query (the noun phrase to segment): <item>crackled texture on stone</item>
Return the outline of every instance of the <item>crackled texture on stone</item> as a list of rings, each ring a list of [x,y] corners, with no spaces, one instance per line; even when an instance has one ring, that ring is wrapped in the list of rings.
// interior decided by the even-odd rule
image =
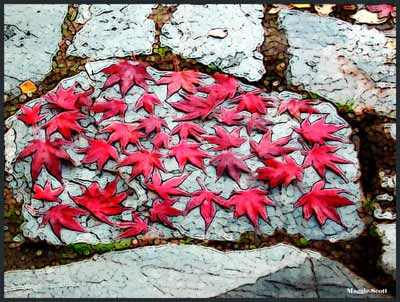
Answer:
[[[32,4],[4,4],[4,88],[5,92],[18,91],[17,86],[24,81],[29,80],[36,82],[43,80],[45,76],[51,69],[52,57],[56,54],[61,37],[61,27],[68,8],[67,4],[54,5]]]
[[[364,297],[368,295],[350,295],[346,289],[374,288],[364,280],[355,275],[339,263],[331,260],[311,251],[303,251],[291,246],[280,244],[272,247],[247,251],[239,251],[226,253],[198,246],[184,246],[174,245],[152,246],[119,252],[111,252],[92,259],[71,264],[34,270],[11,271],[5,273],[4,290],[6,298],[28,297],[33,298],[60,297],[69,298],[205,298],[221,296],[226,297],[336,297]]]
[[[224,176],[217,180],[215,167],[209,164],[210,159],[204,159],[207,175],[201,170],[189,164],[185,167],[184,172],[190,172],[189,177],[180,185],[180,189],[191,193],[200,189],[195,179],[199,176],[211,191],[222,191],[221,197],[229,198],[232,192],[239,189],[259,188],[267,190],[270,198],[276,206],[266,206],[270,224],[259,218],[260,233],[272,235],[276,229],[283,229],[290,234],[301,234],[309,239],[325,239],[334,240],[354,238],[363,230],[363,224],[357,212],[360,199],[359,166],[356,152],[352,143],[329,141],[328,144],[340,147],[336,154],[351,161],[351,164],[339,164],[349,182],[345,182],[342,178],[328,170],[326,174],[326,188],[339,188],[349,192],[341,194],[356,204],[337,208],[343,227],[328,219],[321,227],[314,215],[307,221],[303,218],[302,207],[294,209],[294,204],[302,195],[299,186],[291,184],[270,189],[265,182],[256,180],[249,174],[241,174],[240,186],[229,177]],[[243,232],[253,231],[254,227],[246,216],[235,219],[232,210],[216,205],[217,213],[207,232],[198,207],[194,209],[185,216],[172,217],[171,221],[178,229],[172,230],[159,223],[151,223],[150,236],[173,237],[180,237],[184,235],[194,238],[224,240],[238,240]],[[74,139],[74,146],[65,147],[67,151],[78,165],[74,167],[66,164],[62,166],[62,173],[65,189],[60,198],[62,203],[76,206],[70,197],[81,195],[80,184],[87,186],[96,181],[103,189],[106,184],[114,179],[115,161],[109,160],[101,173],[94,164],[81,164],[84,155],[75,153],[74,147],[86,147],[89,143],[82,137],[77,135]],[[116,61],[114,59],[88,63],[85,70],[75,76],[61,81],[64,89],[78,82],[77,92],[94,87],[93,98],[102,100],[105,96],[121,98],[118,84],[101,91],[108,76],[100,71]],[[31,157],[15,162],[15,157],[6,157],[6,167],[13,167],[12,173],[6,177],[10,184],[16,199],[39,210],[48,210],[53,204],[30,198],[32,183],[30,169]],[[119,167],[120,177],[118,185],[118,192],[131,187],[133,192],[123,204],[133,209],[111,218],[113,221],[130,220],[132,210],[142,211],[148,208],[157,195],[145,189],[142,183],[144,179],[142,175],[129,182],[131,167]],[[62,241],[68,243],[84,241],[93,244],[112,241],[122,230],[100,222],[92,216],[81,216],[78,221],[90,232],[80,233],[63,229],[61,235]],[[302,149],[298,134],[292,130],[291,126],[299,127],[299,122],[287,113],[277,114],[278,108],[269,108],[265,117],[274,123],[270,126],[273,141],[289,135],[293,138],[287,146]],[[20,111],[16,115],[6,120],[6,124],[10,138],[6,140],[6,154],[14,150],[17,154],[22,151],[33,137],[32,129],[16,118]],[[155,106],[155,115],[164,118],[170,130],[178,124],[173,119],[185,115],[166,104],[167,86],[148,81],[149,89],[162,101],[162,106]],[[23,213],[26,220],[23,226],[25,236],[44,239],[54,244],[61,244],[48,225],[43,228],[38,227],[42,217],[34,217],[23,207]],[[326,114],[328,123],[348,126],[334,134],[344,139],[348,139],[352,129],[338,116],[333,105],[323,102],[313,106],[322,113],[309,116],[312,123]],[[128,108],[125,117],[125,122],[135,124],[138,119],[148,115],[142,108],[137,113],[133,108],[143,92],[142,88],[134,85],[125,98]],[[101,114],[91,114],[79,123],[88,130],[86,136],[107,139],[108,135],[97,132],[111,121],[120,120],[118,115],[107,121],[102,122],[98,128],[95,123]],[[166,157],[161,159],[168,173],[160,173],[163,180],[182,174],[174,157]],[[313,167],[309,167],[304,170],[304,176],[301,187],[304,192],[309,192],[312,186],[321,179]],[[251,154],[248,134],[243,126],[240,133],[247,140],[238,148],[232,148],[236,152],[245,155]],[[302,96],[287,91],[265,95],[282,101]],[[43,168],[36,183],[43,187],[49,177],[54,184],[59,182]],[[244,160],[251,171],[264,166],[261,160],[257,156]],[[214,134],[213,127],[218,123],[213,117],[199,124],[210,134]],[[190,197],[180,197],[174,207],[184,211]],[[156,82],[166,72],[147,67],[148,71]],[[298,150],[289,155],[299,164],[303,163],[305,156]],[[40,125],[53,117],[56,112],[43,108],[41,114],[48,114]],[[204,141],[201,147],[211,155],[219,153],[207,150],[214,146]],[[263,133],[253,131],[251,139],[259,142]],[[144,148],[151,150],[153,145],[146,139],[140,139]],[[177,93],[168,98],[168,102],[176,102],[183,98]],[[214,80],[209,76],[204,74],[203,85],[210,85]],[[177,145],[180,138],[176,135],[172,135],[170,145]],[[39,98],[26,104],[31,107],[38,102],[45,103],[45,99]],[[230,108],[236,107],[237,103],[226,101],[221,105]],[[240,88],[248,92],[255,88],[240,83]],[[136,147],[128,144],[127,151],[137,151]],[[44,130],[40,130],[38,136],[44,138]],[[113,144],[119,151],[122,159],[119,143]],[[236,128],[224,126],[229,132]],[[51,136],[61,137],[58,132]],[[306,118],[307,114],[303,112],[302,119]],[[161,149],[162,153],[166,154],[167,150]],[[242,113],[249,116],[248,112]]]
[[[383,245],[383,253],[380,260],[380,263],[384,271],[392,275],[395,280],[396,276],[396,223],[392,223],[390,224],[378,224],[377,226],[378,232],[381,236],[382,241]]]
[[[396,104],[396,83],[395,46],[384,34],[375,29],[367,29],[366,26],[355,25],[330,17],[320,17],[312,14],[291,10],[282,10],[279,16],[279,22],[281,27],[286,33],[289,45],[288,52],[290,56],[287,77],[292,84],[319,95],[335,103],[344,103],[353,99],[357,111],[366,108],[372,108],[381,114],[395,118]]]
[[[181,55],[186,58],[194,59],[206,65],[214,64],[227,73],[246,78],[250,81],[256,81],[260,79],[265,72],[261,53],[256,49],[263,44],[264,36],[264,30],[262,26],[263,10],[263,5],[219,5],[178,5],[177,11],[173,15],[171,22],[164,25],[161,32],[160,41],[162,46],[168,46],[174,52]],[[219,31],[218,37],[213,37],[213,33]]]
[[[102,59],[112,57],[119,57],[130,56],[132,53],[137,54],[150,54],[152,51],[152,44],[154,43],[155,31],[154,22],[148,18],[154,4],[134,5],[95,4],[89,5],[79,5],[79,12],[77,18],[77,22],[84,23],[83,27],[75,36],[72,43],[67,50],[67,54],[78,57]]]

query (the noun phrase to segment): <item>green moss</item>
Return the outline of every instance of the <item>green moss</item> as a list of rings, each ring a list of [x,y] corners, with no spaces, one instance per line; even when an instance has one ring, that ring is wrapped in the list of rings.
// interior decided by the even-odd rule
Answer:
[[[366,210],[372,212],[376,209],[377,209],[378,206],[376,202],[372,197],[370,194],[368,194],[366,199],[361,201],[361,207]]]
[[[80,255],[84,255],[87,256],[96,253],[101,253],[110,251],[121,250],[129,247],[131,243],[131,239],[125,239],[127,240],[123,240],[116,242],[107,244],[89,245],[91,244],[81,243],[77,243],[68,245],[69,248],[73,251]]]
[[[336,106],[339,112],[347,114],[350,113],[354,113],[354,100],[347,100],[346,102],[342,103],[340,102],[336,104]]]
[[[221,72],[221,69],[217,66],[216,65],[211,63],[212,64],[208,65],[208,68],[212,69],[210,70]]]
[[[74,10],[70,12],[68,12],[67,16],[66,16],[68,20],[72,22],[73,21],[76,19],[77,14],[75,10]]]
[[[311,242],[307,239],[303,237],[299,238],[301,239],[296,239],[295,241],[295,245],[301,248],[309,246]]]
[[[308,93],[311,99],[318,99],[321,97],[317,94],[315,94],[311,92]]]
[[[163,59],[165,55],[170,49],[167,47],[161,47],[154,49],[154,53],[158,54],[161,58],[162,59]]]
[[[370,235],[375,237],[379,236],[377,227],[374,225],[372,225],[369,229],[369,233]]]

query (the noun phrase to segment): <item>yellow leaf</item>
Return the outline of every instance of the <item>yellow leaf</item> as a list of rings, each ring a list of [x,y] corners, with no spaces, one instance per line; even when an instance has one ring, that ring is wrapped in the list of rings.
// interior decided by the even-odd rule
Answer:
[[[314,7],[318,14],[318,15],[323,16],[328,16],[333,10],[333,8],[337,5],[335,4],[315,4]]]
[[[310,8],[311,6],[311,4],[291,4],[292,7],[297,8]]]
[[[22,93],[27,94],[31,94],[37,91],[37,87],[36,86],[33,82],[29,81],[26,81],[19,85],[20,90],[21,88]]]

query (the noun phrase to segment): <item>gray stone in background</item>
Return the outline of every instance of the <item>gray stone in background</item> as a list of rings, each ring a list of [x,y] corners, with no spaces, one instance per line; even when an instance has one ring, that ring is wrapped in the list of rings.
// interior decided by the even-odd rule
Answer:
[[[186,58],[194,59],[206,65],[213,64],[217,66],[227,73],[246,78],[250,81],[258,81],[265,72],[262,55],[257,49],[264,41],[264,30],[262,26],[263,10],[263,5],[236,4],[224,5],[219,4],[195,5],[178,5],[178,6],[172,17],[171,23],[165,24],[162,29],[160,38],[161,46],[168,46],[174,52]],[[214,32],[220,37],[212,37]]]
[[[383,253],[380,259],[380,264],[385,272],[392,275],[395,280],[396,276],[396,223],[392,223],[390,224],[378,224],[377,226],[378,232],[381,236],[382,244],[383,242]]]
[[[187,246],[169,245],[151,246],[118,252],[111,252],[92,259],[65,265],[34,270],[26,270],[5,272],[4,281],[4,293],[6,298],[21,298],[25,297],[36,298],[193,298],[206,298],[219,296],[240,297],[345,297],[377,297],[377,295],[353,295],[348,293],[347,289],[375,288],[340,264],[312,251],[302,251],[289,245],[279,244],[272,247],[248,251],[222,252],[209,248],[191,245]]]
[[[309,222],[303,219],[302,208],[294,209],[293,205],[302,195],[298,187],[290,185],[286,188],[277,187],[269,191],[269,196],[277,206],[267,208],[270,224],[260,219],[260,233],[271,235],[278,229],[284,229],[290,234],[300,234],[309,239],[335,240],[355,238],[363,229],[363,223],[358,215],[357,209],[361,198],[361,189],[358,181],[359,167],[354,144],[329,141],[329,144],[339,146],[338,155],[350,160],[354,163],[339,165],[350,182],[347,183],[330,171],[326,173],[326,188],[341,188],[350,194],[343,194],[356,204],[337,209],[346,230],[329,219],[321,228],[313,214]],[[193,210],[186,216],[172,217],[171,220],[178,230],[172,230],[158,223],[151,224],[150,234],[162,237],[179,237],[186,236],[199,239],[238,240],[241,234],[255,229],[246,216],[234,219],[233,210],[222,208],[217,205],[217,213],[206,234],[204,222],[200,214],[199,208]],[[81,164],[84,154],[77,154],[71,145],[67,150],[78,166],[63,165],[62,173],[66,184],[65,192],[59,197],[63,203],[75,205],[69,196],[79,196],[81,192],[78,184],[71,182],[75,180],[87,186],[96,180],[103,189],[107,182],[111,181],[115,172],[115,163],[112,159],[105,164],[105,172],[98,171],[95,164]],[[48,210],[53,204],[39,201],[31,198],[30,157],[15,163],[15,156],[7,156],[6,165],[9,174],[6,178],[16,199],[41,210]],[[93,96],[97,99],[102,99],[106,96],[120,98],[119,86],[115,85],[102,92],[101,89],[108,76],[100,71],[117,60],[102,60],[85,64],[86,70],[72,77],[61,81],[62,87],[67,88],[77,82],[81,87],[76,91],[87,90],[92,85],[95,89]],[[86,217],[82,216],[78,220],[90,233],[80,233],[67,230],[62,231],[61,235],[63,243],[86,242],[93,244],[112,242],[121,230],[98,221],[92,216]],[[229,198],[233,190],[240,188],[230,177],[216,178],[215,167],[209,165],[209,159],[205,159],[207,175],[190,165],[186,165],[185,172],[192,173],[179,187],[188,192],[194,192],[200,188],[196,181],[196,177],[201,177],[211,191],[222,191],[223,198]],[[131,187],[134,192],[123,204],[134,209],[111,219],[115,221],[131,219],[131,211],[136,209],[140,211],[151,205],[156,195],[146,190],[141,184],[142,176],[129,183],[128,179],[131,171],[131,166],[118,169],[122,177],[119,183],[118,192]],[[20,112],[6,120],[7,133],[5,143],[6,153],[19,154],[33,137],[32,129],[16,118]],[[271,126],[273,141],[288,135],[293,137],[288,146],[301,148],[297,133],[291,130],[290,126],[299,126],[299,122],[286,113],[276,115],[277,108],[269,108],[266,118],[277,124]],[[61,244],[52,231],[49,225],[43,228],[38,227],[42,217],[33,217],[24,207],[23,212],[26,221],[23,226],[24,236],[43,239],[53,244]],[[157,85],[148,80],[149,90],[157,95],[164,106],[155,106],[155,115],[165,118],[170,130],[178,124],[173,119],[184,115],[165,103],[167,91],[167,85]],[[142,88],[135,86],[125,96],[128,108],[125,118],[126,122],[135,124],[137,120],[148,114],[141,108],[137,113],[133,108],[143,92]],[[332,104],[322,102],[315,107],[322,113],[327,114],[327,122],[348,126],[335,134],[347,140],[352,130],[343,119],[338,116]],[[307,193],[320,178],[313,167],[304,170],[304,176],[301,186]],[[163,162],[168,172],[160,174],[164,180],[181,175],[175,158],[164,158]],[[96,134],[94,119],[98,119],[99,114],[92,114],[86,119],[79,122],[84,126],[89,124],[87,136],[107,139],[107,134]],[[244,189],[256,187],[267,189],[265,182],[251,180],[251,175],[243,174],[240,181],[240,187]],[[264,94],[265,96],[283,100],[302,96],[286,91],[281,93]],[[214,134],[213,128],[217,121],[213,118],[199,123],[209,134]],[[256,157],[244,161],[252,171],[264,164]],[[57,180],[47,173],[43,168],[37,183],[43,187],[48,177],[56,184]],[[234,149],[245,156],[251,153],[248,139],[240,148]],[[182,196],[174,206],[179,209],[184,210],[190,198]],[[54,116],[55,112],[44,108],[41,113],[48,116],[41,122],[39,127]],[[289,155],[300,164],[304,161],[304,156],[297,150]],[[75,147],[84,147],[88,144],[83,137],[76,137],[74,141]],[[148,71],[157,81],[164,72],[148,67]],[[204,85],[213,83],[213,78],[204,74]],[[258,142],[263,134],[253,132],[251,138]],[[175,93],[168,101],[172,102],[179,101],[182,97]],[[117,116],[100,124],[100,128],[121,117]],[[313,114],[310,118],[311,122],[321,118],[324,114]],[[28,102],[29,107],[38,102],[43,103],[43,99],[39,98]],[[169,145],[178,144],[178,137],[174,134]],[[143,146],[148,149],[153,148],[147,140],[142,139]],[[244,91],[254,90],[254,87],[240,84]],[[244,127],[241,131],[241,137],[249,138]],[[234,107],[235,103],[225,101],[223,106]],[[128,145],[127,151],[136,151],[136,147]],[[203,144],[202,149],[210,148],[212,144]],[[40,130],[38,136],[44,138],[44,130]],[[227,131],[233,131],[234,127],[226,127]],[[217,152],[208,151],[212,156]],[[307,114],[301,114],[304,119]]]
[[[72,43],[67,50],[68,55],[87,58],[103,59],[113,57],[121,57],[128,56],[132,54],[151,54],[155,35],[155,26],[153,21],[147,18],[151,13],[154,4],[134,5],[121,5],[99,4],[85,5],[79,5],[79,12],[77,18],[77,22],[84,23],[83,27],[75,36]]]
[[[53,5],[33,4],[4,4],[4,89],[6,93],[11,91],[24,81],[29,80],[36,82],[43,80],[45,76],[51,69],[52,58],[56,53],[62,36],[61,31],[61,26],[67,12],[68,4]],[[19,94],[18,87],[15,94]]]
[[[355,102],[356,110],[361,110],[365,108],[374,108],[378,113],[395,118],[396,104],[396,67],[393,52],[395,53],[395,46],[389,47],[394,44],[382,33],[375,29],[369,29],[365,26],[355,25],[330,17],[320,17],[314,14],[300,12],[293,10],[282,10],[279,14],[279,24],[286,33],[289,45],[288,51],[290,58],[287,76],[290,83],[317,94],[335,103],[344,103],[351,100]]]

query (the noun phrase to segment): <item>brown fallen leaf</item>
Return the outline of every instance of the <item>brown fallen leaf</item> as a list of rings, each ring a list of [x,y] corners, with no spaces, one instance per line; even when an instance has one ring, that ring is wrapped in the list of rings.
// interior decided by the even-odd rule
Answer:
[[[36,86],[33,82],[29,81],[24,81],[19,87],[21,90],[23,94],[28,94],[28,95],[33,93],[37,91],[37,87]]]
[[[333,12],[334,7],[336,7],[336,4],[315,4],[314,7],[317,12],[319,16],[327,16],[332,12]]]

